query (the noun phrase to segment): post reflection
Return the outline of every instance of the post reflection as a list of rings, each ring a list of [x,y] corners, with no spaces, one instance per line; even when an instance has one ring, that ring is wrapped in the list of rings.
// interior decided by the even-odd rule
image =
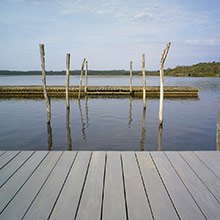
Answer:
[[[88,98],[89,97],[85,96],[85,107],[86,115],[86,119],[87,129],[89,124],[88,110]]]
[[[131,127],[132,119],[132,96],[130,96],[129,99],[129,129]]]
[[[140,145],[140,150],[143,151],[144,151],[145,136],[146,131],[145,127],[146,113],[146,108],[143,108],[142,123],[142,131]]]
[[[80,99],[78,99],[78,102],[80,114],[82,126],[82,134],[83,140],[87,141],[86,140],[85,128],[85,124],[83,118],[81,106]]]
[[[158,151],[162,151],[162,133],[163,127],[160,123],[158,131]]]
[[[72,140],[71,136],[70,121],[70,109],[67,105],[66,110],[66,124],[67,134],[67,138],[68,150],[71,151],[72,149]]]

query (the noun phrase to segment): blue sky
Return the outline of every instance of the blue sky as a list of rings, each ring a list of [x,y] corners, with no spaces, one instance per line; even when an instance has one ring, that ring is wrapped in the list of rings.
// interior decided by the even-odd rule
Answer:
[[[142,53],[146,53],[146,70],[159,70],[160,58],[163,49],[168,41],[172,42],[166,62],[165,68],[172,67],[179,65],[191,65],[200,62],[205,62],[220,61],[220,0],[106,0],[0,0],[0,69],[17,70],[40,70],[40,66],[39,43],[44,43],[46,52],[46,70],[65,70],[65,53],[71,53],[71,69],[80,69],[83,58],[86,57],[89,63],[89,69],[94,69],[98,70],[107,69],[129,69],[129,61],[133,60],[133,68],[137,70],[141,69],[141,59]]]

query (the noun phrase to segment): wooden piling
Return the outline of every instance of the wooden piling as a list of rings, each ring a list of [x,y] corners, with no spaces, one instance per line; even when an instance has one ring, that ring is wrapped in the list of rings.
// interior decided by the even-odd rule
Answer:
[[[47,115],[47,123],[50,123],[51,113],[50,101],[49,97],[47,93],[46,83],[46,79],[45,62],[45,57],[44,44],[39,44],[40,50],[41,61],[42,75],[42,81],[43,85],[44,97],[46,101]]]
[[[143,107],[146,108],[146,83],[145,68],[145,54],[143,54],[142,57],[142,68],[143,82]]]
[[[161,126],[163,123],[163,108],[164,92],[164,63],[168,53],[169,49],[171,43],[169,43],[171,42],[167,43],[166,48],[163,50],[160,63],[160,101],[159,118],[159,122]]]
[[[130,94],[132,94],[132,61],[130,61]]]
[[[82,79],[83,75],[84,65],[86,60],[84,57],[81,69],[80,81],[80,85],[79,90],[78,99],[80,99],[80,96],[82,84]]]
[[[87,93],[87,87],[88,77],[87,79],[88,75],[88,61],[86,61],[85,74],[85,93]]]
[[[162,151],[162,133],[163,127],[160,123],[158,131],[158,151]]]
[[[216,147],[217,151],[220,151],[220,99],[219,101],[219,105],[218,114],[217,129],[216,141],[217,147],[217,149]]]
[[[70,54],[66,54],[66,105],[68,109],[69,107],[69,76],[70,62]]]

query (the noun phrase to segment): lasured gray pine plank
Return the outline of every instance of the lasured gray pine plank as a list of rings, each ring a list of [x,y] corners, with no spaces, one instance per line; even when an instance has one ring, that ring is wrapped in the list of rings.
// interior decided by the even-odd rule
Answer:
[[[185,186],[181,180],[172,166],[163,152],[152,152],[150,153],[155,163],[161,177],[165,185],[170,196],[177,211],[177,212],[182,220],[197,219],[205,219],[204,215],[203,214],[197,205]]]
[[[219,219],[220,213],[220,208],[219,210],[220,205],[218,201],[217,201],[206,187],[192,170],[179,154],[178,152],[166,152],[166,154],[170,161],[173,165],[174,166],[176,171],[184,183],[195,200],[203,212],[207,219],[214,220]]]
[[[83,188],[83,184],[86,177],[87,167],[88,169],[89,161],[91,156],[91,152],[86,152],[80,151],[77,156],[74,163],[72,168],[71,169],[65,184],[51,214],[50,219],[66,219],[64,220],[74,219],[77,209],[80,198],[81,193]]]
[[[38,151],[18,170],[0,190],[0,214],[6,206],[15,195],[17,192],[23,185],[34,171],[42,160],[44,159],[47,153],[46,151]]]
[[[0,157],[5,153],[7,152],[5,151],[0,151]]]
[[[78,212],[76,218],[77,219],[82,220],[80,219],[87,220],[96,219],[100,219],[101,213],[102,198],[103,186],[104,173],[105,165],[105,159],[106,153],[104,152],[100,152],[94,151],[96,152],[93,152],[90,164],[86,181],[82,196],[80,203]]]
[[[167,219],[172,220],[179,219],[174,207],[166,190],[160,177],[149,153],[150,152],[136,152],[137,157],[138,161],[140,167],[144,182],[147,192],[152,209],[153,213],[154,219],[161,220]]]
[[[8,163],[20,153],[20,151],[8,151],[1,156],[0,165],[0,170]]]
[[[215,152],[203,151],[194,151],[193,153],[210,169],[214,174],[220,178],[220,152],[214,151]],[[218,159],[219,156],[219,161]]]
[[[107,152],[107,157],[106,172],[105,181],[104,192],[103,207],[102,220],[109,220],[116,219],[125,220],[127,219],[126,214],[126,210],[124,192],[123,182],[122,175],[122,170],[120,157],[120,153],[118,152]]]
[[[1,170],[0,171],[0,188],[8,181],[11,176],[17,172],[20,168],[34,153],[34,151],[23,151],[17,155],[10,163]]]
[[[48,219],[49,215],[52,210],[60,191],[61,190],[65,180],[72,165],[74,161],[76,154],[76,152],[72,151],[73,152],[65,151],[54,168],[52,172],[45,183],[37,196],[34,200],[30,207],[25,214],[23,218],[24,219]]]
[[[30,178],[21,189],[9,204],[6,208],[0,215],[0,219],[7,220],[9,219],[12,220],[22,219],[29,206],[32,202],[33,200],[40,190],[42,186],[47,179],[57,162],[62,154],[62,152],[58,151],[51,151],[46,157]]]
[[[124,152],[121,154],[122,159],[123,169],[125,190],[126,192],[126,196],[128,215],[128,220],[132,220],[153,219],[150,206],[148,202],[147,196],[145,192],[144,186],[142,181],[141,176],[136,159],[134,152]]]
[[[190,166],[199,177],[216,199],[220,202],[220,179],[209,170],[195,155],[191,152],[180,152],[181,156],[185,159]]]

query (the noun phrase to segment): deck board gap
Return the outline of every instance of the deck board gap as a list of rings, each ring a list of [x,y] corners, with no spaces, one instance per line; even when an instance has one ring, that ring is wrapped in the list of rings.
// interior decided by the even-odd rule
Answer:
[[[107,153],[105,153],[105,159],[104,168],[103,183],[102,195],[101,206],[100,220],[102,220],[103,215],[103,211],[104,199],[104,194],[105,186],[106,174],[107,160]]]
[[[82,197],[82,196],[84,189],[86,181],[88,174],[91,161],[93,152],[91,152],[89,160],[86,171],[85,178],[83,182],[83,183],[79,199],[75,214],[74,219],[75,220],[76,220],[80,204]]]
[[[59,161],[62,156],[64,152],[62,152],[58,159],[51,170],[50,171],[48,175],[44,181],[40,188],[34,197],[33,200],[32,200],[24,213],[24,214],[21,219],[24,219],[25,216],[32,205],[39,194],[43,187],[47,181],[49,177],[53,171]]]
[[[19,154],[22,152],[20,151],[18,152],[16,153],[18,154],[16,154],[11,158],[1,167],[0,166],[0,170],[1,170],[9,163]],[[8,150],[7,152],[9,152]],[[3,155],[4,155],[4,154],[3,153]]]
[[[128,213],[128,207],[127,202],[126,189],[125,182],[124,171],[123,164],[122,155],[120,154],[121,167],[122,177],[123,184],[124,194],[125,208],[126,212],[126,216],[127,220],[129,220]]]

